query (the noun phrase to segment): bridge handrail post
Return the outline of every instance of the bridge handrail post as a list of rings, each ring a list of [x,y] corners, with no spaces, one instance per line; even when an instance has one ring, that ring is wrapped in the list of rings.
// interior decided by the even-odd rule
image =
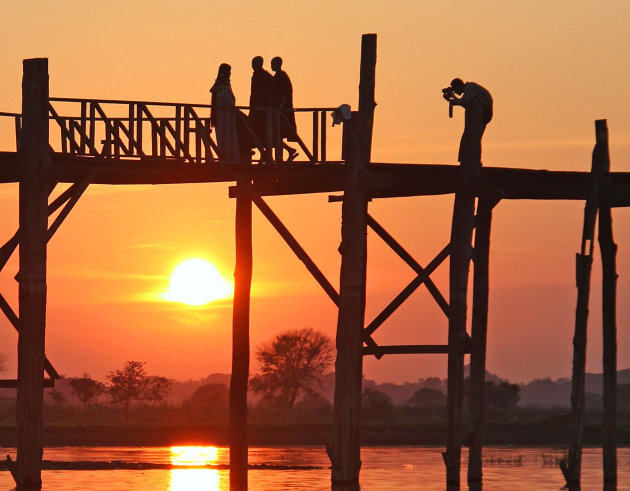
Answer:
[[[322,110],[321,113],[321,163],[325,163],[327,160],[327,139],[326,116],[326,110]]]
[[[316,163],[319,158],[318,146],[319,142],[319,111],[314,110],[312,114],[313,141],[313,149],[312,153],[313,157],[313,162]]]

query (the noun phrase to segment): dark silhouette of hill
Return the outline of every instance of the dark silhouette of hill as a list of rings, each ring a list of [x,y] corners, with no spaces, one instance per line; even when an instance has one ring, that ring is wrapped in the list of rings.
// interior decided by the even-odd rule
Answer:
[[[222,384],[229,387],[230,381],[230,374],[214,373],[204,378],[196,380],[180,381],[174,380],[171,386],[171,391],[166,398],[166,402],[170,404],[179,404],[185,401],[201,386],[209,384]]]
[[[554,406],[570,407],[571,378],[564,378],[553,381],[549,378],[544,379],[537,379],[525,384],[521,384],[521,399],[519,403],[520,406],[537,406],[546,408]],[[586,373],[585,382],[586,399],[587,405],[594,407],[601,405],[601,395],[603,392],[603,374]],[[617,377],[619,396],[619,406],[622,406],[623,400],[621,396],[627,391],[623,386],[630,385],[630,369],[625,369],[617,372]]]
[[[524,384],[520,384],[520,396],[519,407],[534,406],[544,408],[555,407],[570,407],[571,378],[555,379],[536,379]],[[406,382],[399,384],[388,382],[380,383],[367,379],[363,379],[363,387],[387,394],[394,404],[402,404],[408,401],[416,391],[422,388],[428,388],[446,392],[446,380],[435,377],[420,378],[415,382]],[[165,403],[177,405],[186,401],[199,387],[209,384],[222,384],[229,387],[230,375],[222,373],[213,373],[204,378],[184,381],[172,380],[171,390],[165,399]],[[603,374],[586,373],[586,402],[588,406],[596,408],[601,406],[601,395],[603,391]],[[630,407],[630,368],[617,372],[619,407]],[[67,404],[80,405],[79,400],[74,396],[68,379],[63,378],[56,381],[55,389],[63,394]],[[332,403],[334,392],[334,372],[324,376],[321,381],[321,394]],[[17,389],[0,389],[0,398],[15,398]],[[486,380],[498,383],[505,381],[498,376],[486,371]],[[250,403],[256,403],[260,397],[250,391],[249,398]],[[469,375],[469,366],[465,366],[465,377]],[[103,394],[99,399],[103,403],[107,398]],[[48,395],[51,389],[46,389]]]

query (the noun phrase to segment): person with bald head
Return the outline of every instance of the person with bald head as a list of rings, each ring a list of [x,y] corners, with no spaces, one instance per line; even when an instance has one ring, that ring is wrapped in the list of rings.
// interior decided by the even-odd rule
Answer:
[[[452,107],[458,105],[465,108],[465,127],[461,138],[458,157],[460,163],[469,162],[481,164],[481,140],[486,127],[493,117],[493,100],[489,91],[475,82],[465,82],[460,78],[454,78],[449,88],[443,90],[443,95]]]
[[[273,96],[274,106],[280,110],[277,134],[275,136],[277,143],[282,142],[283,148],[287,150],[288,154],[287,161],[290,162],[294,160],[298,154],[296,150],[283,141],[285,137],[289,141],[297,141],[297,134],[295,116],[293,109],[293,91],[291,81],[286,72],[282,70],[283,59],[278,56],[271,59],[271,67],[274,72]]]
[[[251,88],[249,104],[250,109],[248,116],[249,123],[257,141],[252,143],[252,148],[258,147],[264,149],[268,146],[267,125],[267,116],[270,108],[273,106],[272,94],[274,80],[273,76],[263,68],[264,61],[262,56],[257,56],[253,58],[251,63],[253,71],[251,79]]]

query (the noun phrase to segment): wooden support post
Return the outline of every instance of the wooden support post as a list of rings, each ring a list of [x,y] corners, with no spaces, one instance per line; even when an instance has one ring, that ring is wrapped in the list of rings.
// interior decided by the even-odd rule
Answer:
[[[468,482],[471,486],[482,482],[482,441],[485,418],[485,399],[484,395],[485,387],[487,323],[488,316],[489,276],[489,254],[492,211],[498,200],[486,197],[482,197],[479,201],[476,218],[474,258],[473,299],[471,334],[470,377],[471,395],[470,403],[471,413],[471,430],[467,439],[469,447],[468,468]]]
[[[47,59],[30,59],[23,62],[23,97],[22,108],[23,124],[20,147],[19,218],[19,320],[20,328],[18,344],[18,386],[16,407],[17,431],[17,482],[19,489],[39,489],[41,485],[41,463],[43,451],[43,393],[45,349],[46,299],[46,273],[48,202],[48,188],[47,173],[50,164],[48,118],[49,92]]]
[[[603,353],[603,374],[604,378],[603,399],[603,424],[602,428],[604,480],[605,485],[614,488],[617,481],[617,425],[616,421],[617,403],[617,377],[616,310],[616,284],[617,280],[616,263],[617,246],[614,242],[612,227],[611,207],[607,205],[607,191],[609,179],[610,163],[608,144],[608,132],[606,120],[597,120],[596,125],[596,147],[593,156],[601,163],[602,177],[602,188],[600,195],[598,240],[600,247],[602,263]]]
[[[597,205],[600,183],[603,169],[601,159],[599,158],[598,141],[593,152],[591,173],[593,178],[590,195],[585,202],[582,240],[580,253],[576,254],[576,272],[577,300],[574,337],[573,342],[574,348],[572,372],[571,411],[571,434],[567,460],[560,461],[560,467],[568,486],[577,486],[580,482],[582,453],[585,387],[586,347],[587,343],[587,328],[589,311],[590,284],[592,267],[595,225],[598,211]]]
[[[469,339],[466,329],[467,307],[467,293],[470,261],[472,256],[472,237],[475,203],[474,181],[479,172],[481,163],[472,161],[463,161],[460,166],[454,203],[451,236],[450,270],[449,274],[450,298],[448,343],[449,347],[447,385],[447,423],[448,427],[447,446],[443,456],[447,472],[447,486],[459,486],[460,480],[461,452],[461,426],[463,402],[464,357]]]
[[[340,275],[340,291],[336,346],[334,414],[332,433],[332,443],[327,449],[332,465],[331,479],[334,486],[345,485],[358,486],[360,466],[360,440],[359,433],[362,386],[362,337],[365,313],[365,299],[367,244],[368,165],[370,161],[373,115],[375,105],[374,98],[376,51],[376,34],[365,34],[362,38],[359,111],[354,113],[352,119],[344,123],[344,138],[347,151],[346,172],[342,210],[342,242],[340,248],[342,259]]]
[[[230,387],[230,490],[235,491],[247,490],[248,449],[247,436],[247,394],[249,363],[249,322],[252,269],[252,202],[249,191],[250,179],[243,179],[237,183],[238,194],[236,200],[235,233],[236,238],[235,247],[236,253],[234,298],[233,303],[233,344],[232,367]]]

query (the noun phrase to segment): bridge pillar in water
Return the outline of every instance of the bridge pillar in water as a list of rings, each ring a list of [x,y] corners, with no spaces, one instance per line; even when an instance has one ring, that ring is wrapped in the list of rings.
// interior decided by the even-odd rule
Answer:
[[[48,192],[51,184],[48,179],[50,161],[48,119],[49,89],[47,59],[29,59],[23,61],[22,104],[22,126],[19,149],[19,327],[18,350],[18,378],[16,411],[17,433],[17,470],[14,474],[19,489],[41,489],[41,466],[43,451],[43,398],[46,314],[46,276],[48,209]]]
[[[342,242],[340,248],[342,259],[340,275],[340,289],[336,347],[334,415],[332,434],[332,444],[327,448],[332,465],[331,479],[334,486],[346,485],[357,486],[359,480],[360,462],[360,437],[359,433],[362,387],[362,336],[364,327],[367,248],[368,165],[370,160],[374,104],[376,49],[376,34],[365,34],[362,39],[361,69],[359,93],[359,111],[353,113],[352,119],[344,123],[344,158],[346,162],[346,171],[342,212]]]
[[[609,197],[608,192],[610,181],[610,160],[608,144],[608,129],[606,120],[597,120],[595,124],[596,128],[596,145],[593,157],[601,168],[603,178],[599,211],[599,227],[598,240],[600,247],[602,270],[602,292],[603,360],[603,377],[604,381],[603,396],[603,422],[602,429],[603,451],[604,485],[614,489],[617,484],[617,356],[616,325],[616,286],[618,275],[616,269],[616,259],[617,247],[613,236],[611,207],[607,202]]]
[[[472,235],[475,206],[475,195],[474,182],[480,170],[480,162],[464,161],[460,165],[455,197],[451,233],[449,283],[450,287],[449,308],[447,397],[447,421],[448,429],[446,450],[443,455],[447,473],[447,486],[459,485],[461,464],[461,427],[463,404],[464,356],[470,341],[466,330],[467,308],[467,292],[470,262],[472,255]]]
[[[499,200],[483,195],[479,198],[475,223],[473,298],[471,336],[470,372],[471,396],[470,402],[471,428],[469,435],[468,483],[471,487],[481,483],[482,479],[482,442],[485,419],[485,397],[484,393],[485,385],[486,356],[489,286],[489,260],[492,213],[493,208]]]
[[[230,490],[235,491],[243,491],[247,489],[248,451],[247,424],[247,393],[249,366],[249,329],[251,284],[253,263],[252,254],[252,201],[249,188],[251,180],[242,178],[237,184],[235,227],[235,282],[233,306],[233,328],[232,367],[230,387]]]

